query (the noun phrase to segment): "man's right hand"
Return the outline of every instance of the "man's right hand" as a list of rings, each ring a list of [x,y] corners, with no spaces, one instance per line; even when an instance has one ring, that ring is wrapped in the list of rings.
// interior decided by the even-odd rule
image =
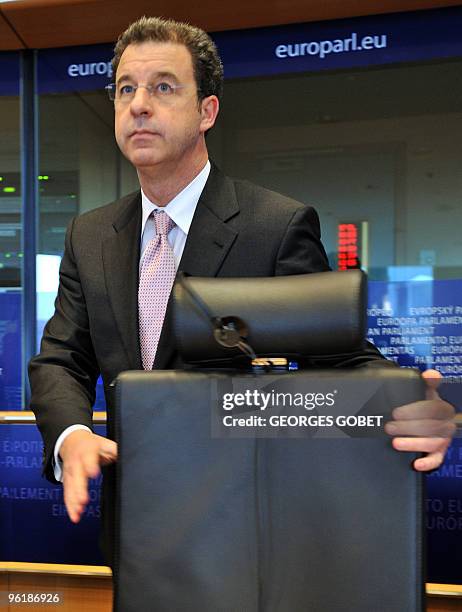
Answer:
[[[106,465],[117,460],[117,444],[113,441],[85,430],[76,430],[69,434],[62,443],[59,454],[63,462],[63,475],[64,501],[71,521],[75,523],[79,522],[89,500],[88,487],[88,479],[97,477],[100,472],[100,465]]]

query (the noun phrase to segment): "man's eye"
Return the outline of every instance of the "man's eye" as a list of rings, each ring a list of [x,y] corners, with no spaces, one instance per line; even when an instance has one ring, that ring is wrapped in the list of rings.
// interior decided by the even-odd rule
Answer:
[[[124,85],[119,88],[119,94],[120,96],[124,96],[133,94],[134,90],[134,87],[131,85]]]
[[[157,83],[156,90],[161,94],[168,94],[166,95],[173,93],[174,91],[173,87],[168,83],[166,82],[162,82],[158,84]]]

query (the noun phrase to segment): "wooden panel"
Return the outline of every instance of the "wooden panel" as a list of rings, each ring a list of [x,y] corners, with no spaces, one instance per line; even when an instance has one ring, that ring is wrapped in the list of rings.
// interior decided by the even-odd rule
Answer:
[[[132,21],[144,14],[156,14],[190,21],[210,31],[256,27],[384,13],[460,5],[458,0],[312,0],[308,2],[304,0],[238,0],[232,2],[213,2],[199,3],[193,8],[188,0],[158,0],[154,3],[149,0],[46,0],[19,0],[2,5],[3,12],[29,48],[56,47],[114,41],[119,33]],[[0,49],[9,49],[7,40],[0,37]]]
[[[27,593],[51,593],[58,592],[63,602],[59,605],[46,605],[34,606],[30,604],[18,604],[7,608],[12,611],[40,609],[41,611],[60,612],[112,612],[112,580],[108,578],[98,578],[63,576],[58,574],[52,575],[9,573],[8,578],[8,585],[3,584],[10,593],[16,592]]]
[[[426,612],[443,612],[462,611],[462,601],[459,599],[454,598],[454,599],[442,597],[435,597],[427,597],[427,601]]]
[[[32,573],[37,575],[46,574],[91,577],[97,577],[112,578],[112,570],[107,566],[84,565],[68,564],[43,563],[21,562],[8,562],[0,561],[0,577],[6,574],[25,573]]]
[[[29,411],[17,410],[19,411],[0,411],[0,424],[20,424],[35,423],[35,416],[33,412]],[[101,424],[106,422],[106,411],[94,411],[93,414],[93,422],[97,424]]]
[[[0,50],[13,50],[22,49],[23,47],[22,43],[13,30],[8,22],[4,17],[2,13],[2,9],[0,7]]]

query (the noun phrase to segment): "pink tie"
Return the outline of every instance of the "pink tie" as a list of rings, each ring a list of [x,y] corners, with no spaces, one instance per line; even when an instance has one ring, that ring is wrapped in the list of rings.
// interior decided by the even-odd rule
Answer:
[[[167,240],[168,234],[175,224],[163,210],[151,214],[156,230],[156,235],[147,245],[141,261],[138,297],[139,317],[139,333],[142,363],[145,370],[152,370],[165,316],[168,301],[176,273],[173,251]]]

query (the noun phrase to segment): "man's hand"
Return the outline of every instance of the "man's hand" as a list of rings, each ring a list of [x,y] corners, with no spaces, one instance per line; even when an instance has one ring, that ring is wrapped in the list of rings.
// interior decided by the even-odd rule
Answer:
[[[419,458],[414,461],[414,469],[418,471],[429,471],[437,468],[443,463],[446,451],[450,444],[456,428],[454,420],[455,412],[453,406],[440,398],[437,389],[442,379],[441,374],[435,370],[426,370],[422,375],[427,385],[426,394],[426,400],[416,402],[396,408],[392,414],[394,420],[385,425],[385,431],[393,437],[392,444],[395,450],[428,453],[425,457]]]
[[[117,444],[113,441],[85,430],[76,430],[68,435],[61,446],[59,453],[63,463],[63,476],[64,500],[71,522],[78,523],[89,500],[88,487],[88,479],[97,477],[100,472],[100,465],[105,465],[117,461]]]

